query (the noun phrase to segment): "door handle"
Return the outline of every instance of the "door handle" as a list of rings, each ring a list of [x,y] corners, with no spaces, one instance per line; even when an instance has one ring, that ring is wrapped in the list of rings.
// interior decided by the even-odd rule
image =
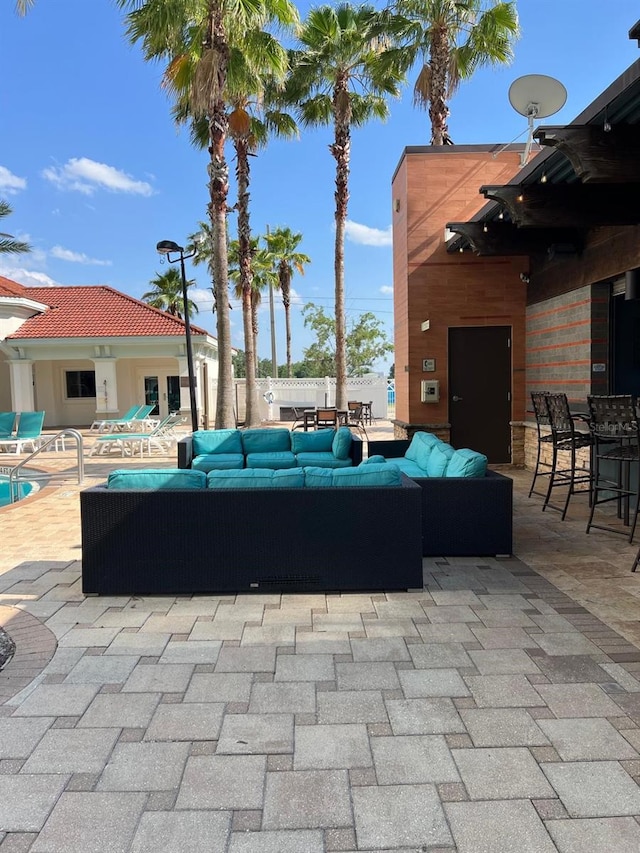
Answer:
[[[453,395],[452,397],[452,401],[455,402],[462,401],[463,398],[458,396],[459,395]]]

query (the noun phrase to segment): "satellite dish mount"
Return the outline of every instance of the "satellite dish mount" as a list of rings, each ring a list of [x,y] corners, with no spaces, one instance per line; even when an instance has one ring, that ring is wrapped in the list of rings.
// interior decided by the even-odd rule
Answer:
[[[528,128],[527,141],[524,150],[521,154],[521,168],[527,163],[533,141],[534,121],[539,118],[545,118],[558,112],[565,104],[567,97],[567,91],[563,84],[554,78],[544,75],[532,74],[517,78],[510,86],[508,96],[512,107],[519,113],[528,118]]]

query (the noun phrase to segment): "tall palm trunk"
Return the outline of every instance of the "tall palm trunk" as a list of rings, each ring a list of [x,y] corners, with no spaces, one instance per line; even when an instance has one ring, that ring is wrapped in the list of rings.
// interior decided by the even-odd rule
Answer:
[[[217,96],[210,110],[209,123],[211,144],[209,150],[211,159],[208,167],[210,202],[208,207],[212,225],[214,252],[214,297],[216,308],[216,324],[218,343],[218,378],[215,429],[235,427],[233,387],[232,355],[228,292],[227,224],[228,166],[225,158],[224,147],[228,126],[225,104],[221,96],[225,86],[229,52],[224,25],[222,0],[211,0],[209,10],[211,44],[217,55]]]
[[[431,145],[443,145],[448,136],[447,79],[450,49],[448,44],[447,29],[441,26],[435,28],[430,48],[431,86],[431,95],[429,107],[429,113],[432,129]]]
[[[249,194],[248,190],[250,169],[248,155],[248,138],[243,135],[234,139],[237,161],[236,171],[238,190],[238,241],[239,279],[241,287],[244,339],[246,366],[246,415],[245,422],[247,427],[259,426],[260,422],[258,406],[258,395],[256,377],[256,361],[255,340],[252,319],[252,291],[253,274],[251,260],[251,242],[249,208]]]
[[[286,346],[286,355],[287,375],[290,379],[293,376],[291,350],[291,320],[290,316],[291,294],[291,271],[287,262],[281,262],[279,274],[281,295],[285,314]]]
[[[335,362],[336,372],[336,406],[340,409],[347,409],[346,372],[346,332],[344,282],[344,251],[345,229],[349,196],[348,186],[350,155],[350,111],[347,77],[338,78],[334,91],[333,100],[335,123],[335,138],[330,150],[336,161],[335,221],[336,225],[334,270],[335,274],[335,312],[336,346]]]

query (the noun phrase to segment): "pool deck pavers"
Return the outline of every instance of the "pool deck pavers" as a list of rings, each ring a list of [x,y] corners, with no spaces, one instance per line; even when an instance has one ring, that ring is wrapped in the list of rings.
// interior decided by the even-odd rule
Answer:
[[[566,522],[526,497],[530,474],[506,468],[515,481],[515,555],[509,558],[425,558],[423,590],[391,593],[84,598],[81,591],[78,486],[67,482],[0,513],[0,622],[16,641],[16,656],[0,674],[0,853],[192,853],[383,853],[640,853],[640,577],[629,573],[636,547],[606,533],[584,534],[585,499],[574,498]],[[108,470],[141,461],[90,457],[85,486],[103,480]],[[70,453],[46,453],[42,466],[63,469],[73,458]],[[372,429],[383,438],[390,424],[377,423]],[[169,465],[170,460],[145,460],[144,465]]]

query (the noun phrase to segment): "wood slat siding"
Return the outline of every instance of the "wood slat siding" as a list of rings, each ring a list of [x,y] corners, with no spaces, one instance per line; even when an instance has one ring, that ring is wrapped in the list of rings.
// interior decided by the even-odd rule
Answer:
[[[526,378],[527,410],[532,409],[529,402],[531,392],[547,390],[566,394],[574,406],[586,405],[587,394],[607,393],[608,386],[609,316],[609,285],[600,283],[582,287],[547,299],[526,308]],[[607,373],[593,372],[593,363],[607,364]]]

